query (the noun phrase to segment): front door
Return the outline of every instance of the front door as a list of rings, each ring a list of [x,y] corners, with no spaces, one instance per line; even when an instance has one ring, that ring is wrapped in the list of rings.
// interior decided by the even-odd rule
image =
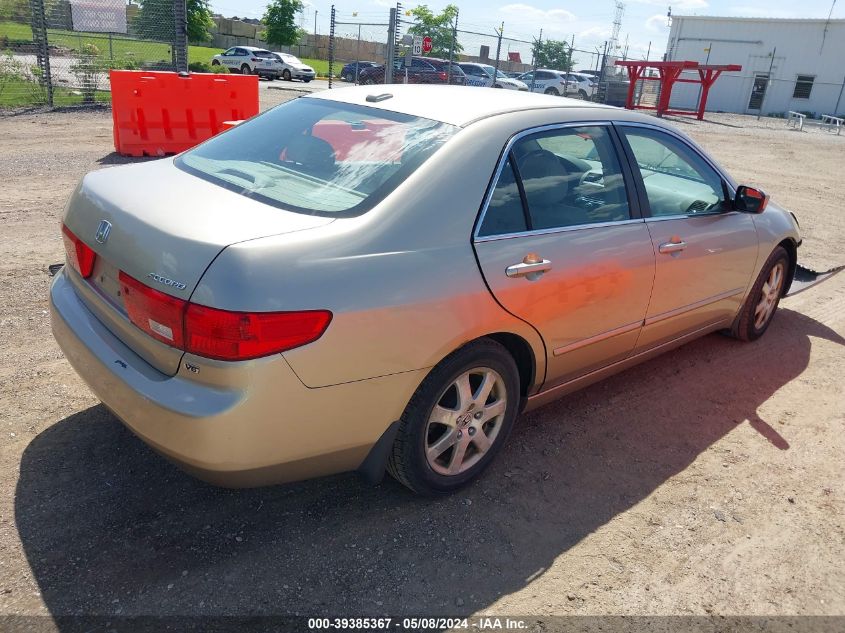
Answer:
[[[748,106],[748,110],[758,111],[761,109],[768,85],[769,79],[768,74],[759,73],[755,75],[749,100]]]
[[[627,357],[633,349],[645,316],[654,277],[654,256],[645,222],[632,210],[617,153],[617,145],[611,125],[566,126],[522,136],[511,147],[490,196],[475,239],[475,249],[486,282],[503,308],[534,326],[543,337],[547,352],[546,387],[551,387]]]
[[[654,287],[638,349],[645,349],[716,324],[728,325],[738,311],[755,266],[757,255],[757,235],[751,215],[733,211],[729,201],[730,191],[721,176],[696,150],[678,137],[650,127],[618,125],[629,145],[648,203],[646,223],[651,236],[656,262]]]

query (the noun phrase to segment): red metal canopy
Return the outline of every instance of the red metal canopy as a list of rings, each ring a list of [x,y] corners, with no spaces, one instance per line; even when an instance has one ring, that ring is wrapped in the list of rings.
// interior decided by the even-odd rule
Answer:
[[[630,80],[626,104],[627,109],[655,109],[660,117],[664,114],[695,115],[699,121],[703,118],[709,91],[722,72],[741,71],[742,65],[701,65],[693,61],[649,61],[617,60],[616,65],[627,68]],[[702,87],[696,111],[676,110],[670,110],[669,106],[673,85],[678,82],[700,84]],[[643,106],[634,104],[634,93],[636,84],[639,79],[660,81],[660,88],[657,106]],[[688,70],[698,70],[699,79],[681,78],[682,73]],[[657,77],[643,75],[647,68],[652,68],[658,71]]]

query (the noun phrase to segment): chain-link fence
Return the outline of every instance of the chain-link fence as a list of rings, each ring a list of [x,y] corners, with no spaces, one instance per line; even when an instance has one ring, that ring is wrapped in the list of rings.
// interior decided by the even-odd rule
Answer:
[[[122,0],[0,0],[0,106],[10,107],[28,105],[68,106],[109,100],[108,71],[112,69],[187,70],[186,0],[144,0],[139,4],[129,4]]]
[[[418,12],[404,9],[400,2],[394,8],[363,13],[344,11],[332,7],[329,38],[330,75],[343,81],[367,84],[384,83],[450,83],[481,87],[522,90],[572,97],[618,105],[624,104],[629,84],[624,72],[612,65],[607,43],[593,49],[577,47],[574,35],[563,41],[544,39],[541,27],[535,34],[511,33],[504,22],[494,26],[461,22],[458,13],[442,18],[418,20]],[[643,98],[650,98],[645,89]]]
[[[330,33],[329,69],[330,83],[335,76],[348,83],[358,83],[362,73],[368,69],[385,64],[389,53],[389,38],[390,24],[389,15],[382,11],[360,12],[341,11],[332,7],[330,18]]]

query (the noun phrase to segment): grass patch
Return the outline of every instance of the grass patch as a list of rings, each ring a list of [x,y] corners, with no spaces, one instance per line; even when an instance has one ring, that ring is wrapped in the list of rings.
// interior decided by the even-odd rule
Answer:
[[[37,105],[46,105],[46,91],[31,82],[21,79],[15,78],[6,81],[0,94],[0,108],[14,108]],[[63,107],[83,104],[83,97],[80,91],[57,86],[54,90],[54,107]],[[107,91],[97,91],[95,95],[96,103],[111,103],[111,94]]]
[[[93,44],[100,52],[100,57],[107,59],[134,60],[139,63],[164,61],[169,62],[171,58],[171,46],[167,43],[133,38],[125,35],[113,35],[110,39],[108,34],[70,31],[57,29],[48,29],[48,40],[51,45],[65,48],[78,52],[86,44]],[[6,20],[0,22],[0,38],[6,38],[11,42],[32,42],[32,33],[30,25]],[[214,55],[223,52],[223,49],[199,45],[188,45],[188,62],[210,63]],[[302,62],[311,66],[319,76],[328,76],[328,61],[303,57]],[[338,73],[343,64],[336,64]]]
[[[76,52],[81,51],[86,44],[96,46],[102,59],[133,60],[139,63],[150,62],[169,62],[172,58],[170,43],[132,38],[125,35],[110,35],[101,33],[79,32],[55,29],[48,29],[48,41],[50,45],[66,48]],[[0,39],[5,37],[11,42],[32,42],[32,32],[29,25],[8,21],[0,21]],[[188,52],[189,62],[197,61],[209,63],[213,55],[222,52],[222,49],[203,46],[190,45]]]

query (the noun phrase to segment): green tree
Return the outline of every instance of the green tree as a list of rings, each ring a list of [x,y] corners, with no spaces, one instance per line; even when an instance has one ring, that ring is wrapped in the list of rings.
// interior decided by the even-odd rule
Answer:
[[[188,40],[193,43],[198,43],[210,41],[212,39],[211,30],[214,26],[214,22],[212,18],[212,12],[208,0],[186,0],[187,6],[187,28]]]
[[[410,11],[411,15],[416,19],[416,24],[408,29],[409,34],[432,38],[432,50],[430,54],[435,57],[448,58],[452,42],[452,29],[454,21],[458,14],[458,6],[449,3],[441,13],[435,15],[427,5],[420,5]],[[464,49],[456,39],[453,50],[455,58]]]
[[[263,37],[270,46],[289,46],[297,43],[301,38],[303,34],[296,24],[297,13],[301,12],[304,6],[302,0],[272,0],[267,6],[262,21],[267,27]]]
[[[175,33],[175,22],[173,6],[173,0],[140,0],[140,9],[133,25],[135,32],[142,38],[169,42],[173,41]],[[203,42],[211,39],[210,29],[213,25],[212,14],[207,0],[186,0],[188,39],[192,42]]]
[[[572,70],[572,52],[568,43],[564,41],[550,40],[546,40],[541,42],[535,42],[533,49],[534,56],[537,67],[566,71],[568,72]]]

